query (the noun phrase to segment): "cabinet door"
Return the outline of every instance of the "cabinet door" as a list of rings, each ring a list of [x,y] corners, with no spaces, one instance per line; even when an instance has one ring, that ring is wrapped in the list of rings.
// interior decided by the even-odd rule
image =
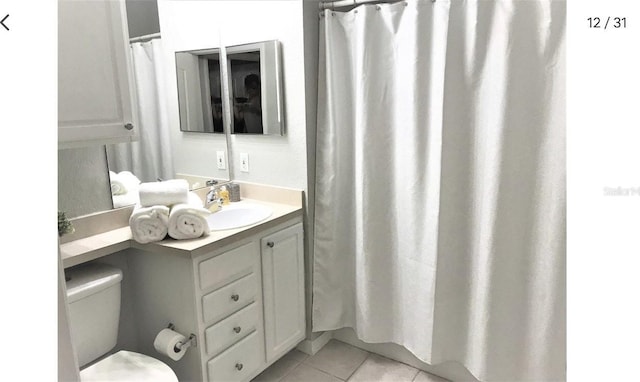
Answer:
[[[58,0],[58,139],[60,148],[81,146],[92,143],[111,143],[135,140],[136,136],[134,109],[135,93],[124,1],[97,0],[91,1],[84,0],[80,1]]]
[[[305,337],[304,275],[303,262],[303,235],[302,224],[298,224],[261,239],[264,315],[267,364],[276,359],[288,351]]]

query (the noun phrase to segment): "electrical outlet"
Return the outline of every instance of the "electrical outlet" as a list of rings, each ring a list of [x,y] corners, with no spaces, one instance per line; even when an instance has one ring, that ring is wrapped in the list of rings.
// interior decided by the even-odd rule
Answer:
[[[240,153],[240,170],[243,172],[249,172],[249,162],[248,153]]]
[[[225,152],[223,151],[217,151],[217,168],[220,170],[225,170],[226,168],[226,161]]]

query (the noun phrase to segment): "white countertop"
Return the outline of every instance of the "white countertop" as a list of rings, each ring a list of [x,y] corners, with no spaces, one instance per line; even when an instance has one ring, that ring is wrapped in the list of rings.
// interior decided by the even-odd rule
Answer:
[[[208,235],[197,239],[183,240],[176,240],[169,238],[156,243],[141,244],[134,241],[128,225],[113,229],[61,244],[60,249],[63,266],[67,268],[130,248],[135,248],[149,251],[170,253],[194,257],[211,251],[265,229],[272,227],[297,216],[302,217],[302,191],[286,190],[293,197],[285,198],[280,197],[276,198],[270,197],[268,192],[263,194],[266,198],[262,199],[241,198],[242,200],[233,204],[251,203],[263,205],[272,209],[272,213],[267,219],[252,225],[234,229],[213,231]],[[258,186],[242,185],[248,189],[247,196],[256,197],[262,186]]]

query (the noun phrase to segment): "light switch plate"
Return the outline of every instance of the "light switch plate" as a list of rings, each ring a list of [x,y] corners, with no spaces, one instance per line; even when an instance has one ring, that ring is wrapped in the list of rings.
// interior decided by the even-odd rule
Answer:
[[[225,170],[226,168],[226,161],[225,152],[223,151],[218,151],[216,152],[217,156],[217,168],[220,170]]]
[[[249,162],[248,153],[240,153],[240,168],[241,172],[249,172]]]

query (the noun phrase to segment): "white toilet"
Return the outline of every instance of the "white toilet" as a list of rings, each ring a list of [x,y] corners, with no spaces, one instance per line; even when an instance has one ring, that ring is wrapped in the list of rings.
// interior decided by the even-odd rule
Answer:
[[[83,369],[82,368],[106,354],[115,347],[117,340],[120,310],[122,270],[103,264],[85,264],[66,270],[66,282],[70,316],[71,335],[78,357],[80,368],[80,380],[85,381],[148,381],[177,382],[178,378],[169,366],[153,357],[129,351],[121,350]]]

